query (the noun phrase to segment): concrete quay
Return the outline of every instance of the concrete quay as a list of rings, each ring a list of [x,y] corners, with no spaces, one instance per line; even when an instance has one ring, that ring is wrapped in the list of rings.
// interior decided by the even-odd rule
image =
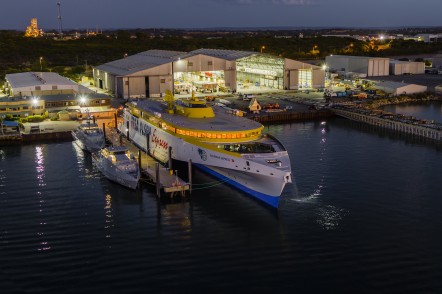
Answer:
[[[375,126],[406,134],[409,134],[437,141],[438,142],[442,142],[442,125],[431,122],[407,118],[400,115],[395,115],[378,113],[371,111],[348,108],[336,108],[330,108],[337,115],[348,119],[365,123]]]

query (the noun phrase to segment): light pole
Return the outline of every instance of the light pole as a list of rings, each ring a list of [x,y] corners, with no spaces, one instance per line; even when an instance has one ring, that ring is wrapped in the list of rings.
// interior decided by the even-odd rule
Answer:
[[[260,53],[263,53],[263,51],[266,47],[265,46],[261,46],[260,51]]]
[[[43,57],[40,57],[39,60],[40,64],[40,68],[42,72],[42,63]]]

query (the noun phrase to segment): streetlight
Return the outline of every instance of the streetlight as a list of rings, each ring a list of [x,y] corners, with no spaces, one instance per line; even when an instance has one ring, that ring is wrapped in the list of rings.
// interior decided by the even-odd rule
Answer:
[[[263,51],[266,47],[265,46],[261,46],[260,51],[260,53],[263,53]]]
[[[85,105],[86,102],[86,98],[83,96],[81,96],[80,99],[80,106]]]
[[[42,63],[43,57],[40,57],[39,60],[40,64],[40,68],[42,72]]]

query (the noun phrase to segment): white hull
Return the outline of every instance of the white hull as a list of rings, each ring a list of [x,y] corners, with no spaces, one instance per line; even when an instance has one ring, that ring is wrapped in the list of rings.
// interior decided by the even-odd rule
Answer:
[[[189,142],[166,132],[160,128],[145,121],[132,116],[129,112],[125,112],[125,122],[129,121],[129,124],[125,123],[120,126],[120,131],[126,134],[128,130],[130,140],[137,144],[140,148],[146,151],[148,149],[150,154],[160,161],[166,163],[169,159],[169,148],[171,148],[171,155],[173,159],[186,162],[190,160],[199,167],[211,174],[219,178],[226,180],[226,183],[230,184],[263,201],[275,207],[278,206],[279,197],[286,183],[291,182],[291,172],[290,161],[286,150],[282,150],[278,152],[264,153],[242,154],[240,157],[208,147],[209,143]],[[278,164],[269,164],[269,161],[280,163]]]
[[[110,180],[120,184],[131,189],[136,189],[140,178],[140,174],[137,168],[137,173],[127,173],[122,170],[122,168],[115,165],[107,159],[98,155],[98,156],[94,157],[96,164],[97,168],[102,172],[105,177]],[[136,165],[136,162],[132,163]]]
[[[72,131],[72,135],[74,139],[76,144],[83,150],[85,150],[91,152],[95,152],[101,149],[105,146],[105,142],[104,135],[98,136],[88,136],[81,132],[77,130],[76,131]]]

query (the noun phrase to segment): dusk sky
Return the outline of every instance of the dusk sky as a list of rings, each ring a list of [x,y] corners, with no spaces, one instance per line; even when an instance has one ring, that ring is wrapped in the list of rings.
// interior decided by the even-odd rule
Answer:
[[[61,0],[63,23],[63,28],[81,29],[110,28],[193,28],[228,27],[273,27],[277,26],[298,27],[336,26],[355,27],[416,26],[442,26],[442,0],[282,0],[65,0]],[[58,29],[57,14],[57,0],[1,0],[1,8],[0,29],[11,29],[24,30],[32,17],[38,18],[39,26],[44,29]]]

